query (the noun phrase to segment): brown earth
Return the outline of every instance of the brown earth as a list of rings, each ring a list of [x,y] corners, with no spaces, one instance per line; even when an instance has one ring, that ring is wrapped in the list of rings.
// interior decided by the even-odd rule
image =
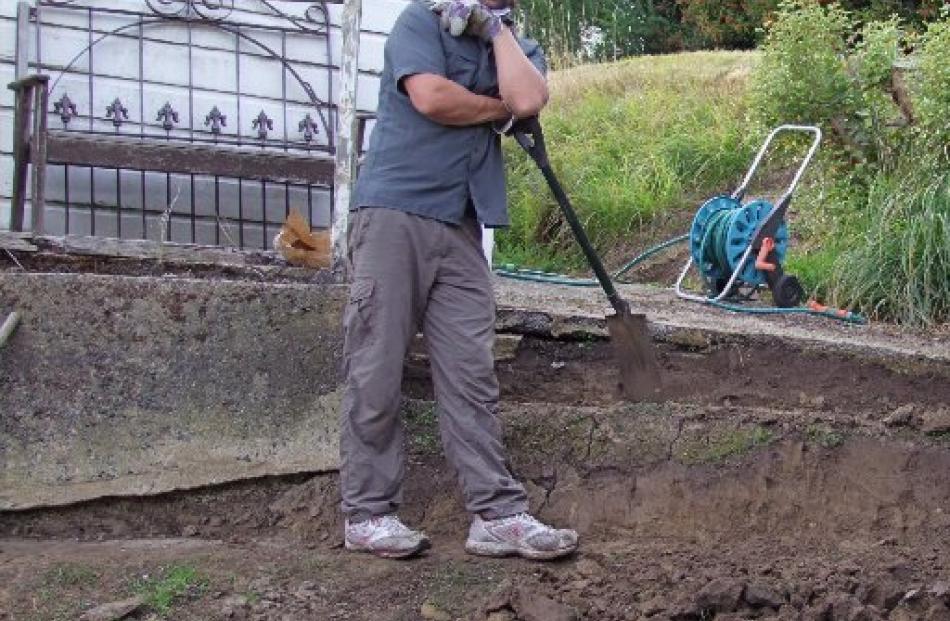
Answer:
[[[544,519],[578,528],[584,541],[578,556],[551,564],[471,558],[461,550],[468,523],[451,469],[442,457],[424,363],[410,363],[406,385],[411,454],[403,518],[431,534],[435,548],[422,558],[407,562],[384,561],[342,551],[336,474],[308,475],[258,480],[148,498],[105,499],[64,508],[0,514],[0,620],[80,619],[81,612],[140,593],[151,597],[126,618],[307,620],[312,619],[392,620],[445,619],[499,620],[764,619],[950,619],[950,386],[944,366],[915,365],[908,369],[854,356],[779,346],[664,344],[660,355],[668,380],[658,404],[622,404],[612,395],[610,349],[601,341],[562,342],[525,338],[512,359],[498,363],[504,396],[503,415],[514,472],[527,483],[534,510]],[[179,576],[182,588],[166,609],[156,594]]]

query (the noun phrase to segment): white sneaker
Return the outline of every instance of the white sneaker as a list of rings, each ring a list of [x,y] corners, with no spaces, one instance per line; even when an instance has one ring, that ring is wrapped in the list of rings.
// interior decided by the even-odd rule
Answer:
[[[573,553],[578,548],[578,534],[572,530],[553,528],[542,523],[526,512],[517,515],[494,520],[484,520],[476,515],[473,520],[465,547],[466,551],[472,554],[496,557],[516,555],[535,560],[553,560]]]
[[[404,525],[396,515],[386,515],[372,518],[366,521],[350,524],[348,519],[345,524],[345,549],[353,551],[368,552],[384,558],[400,559],[409,557],[422,552],[430,547],[430,541],[422,532],[413,530]]]

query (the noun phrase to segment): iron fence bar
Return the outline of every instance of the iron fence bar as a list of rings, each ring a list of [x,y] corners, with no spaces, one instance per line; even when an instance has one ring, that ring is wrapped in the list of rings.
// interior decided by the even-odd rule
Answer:
[[[117,205],[116,212],[116,228],[117,232],[116,237],[122,239],[122,193],[121,170],[122,169],[116,168],[116,201]]]
[[[267,197],[266,180],[261,180],[261,193],[262,215],[262,246],[265,251],[267,248],[267,224],[268,220],[267,205]]]
[[[64,229],[67,236],[70,232],[70,193],[69,189],[70,185],[69,178],[69,172],[70,166],[67,164],[63,166],[64,172],[64,189],[65,207],[64,211],[65,223]]]
[[[194,65],[193,34],[192,21],[187,21],[188,72],[189,119],[189,141],[193,143],[194,139],[196,117],[194,111]],[[194,178],[194,174],[190,174],[189,179],[190,201],[190,226],[192,243],[196,243],[196,217]]]
[[[88,20],[88,53],[87,60],[89,68],[88,83],[89,128],[90,132],[94,131],[94,115],[92,109],[94,102],[94,67],[93,34],[93,16],[92,7],[87,10]],[[95,171],[94,167],[90,167],[90,199],[89,203],[90,215],[90,234],[95,237],[96,231],[95,187]]]
[[[308,185],[307,188],[308,204],[307,213],[308,225],[311,230],[313,230],[313,198],[312,185]]]
[[[216,174],[214,177],[214,192],[215,198],[214,202],[215,220],[215,245],[220,245],[220,231],[222,223],[220,215],[220,177]]]
[[[238,225],[239,247],[240,249],[244,249],[244,228],[243,205],[243,186],[242,179],[238,178]]]
[[[138,25],[139,79],[139,109],[140,113],[139,117],[140,121],[139,128],[141,137],[144,141],[145,133],[145,90],[144,61],[144,24],[140,21]],[[146,170],[141,171],[141,211],[142,237],[147,239],[146,190]]]
[[[329,151],[323,146],[309,147],[307,143],[291,141],[286,143],[278,139],[267,139],[258,142],[258,147],[267,150],[285,151],[296,150],[302,152],[320,152],[330,155]],[[236,139],[222,138],[210,132],[198,131],[196,136],[192,142],[197,145],[202,144],[232,146],[244,146],[244,141],[238,143]],[[145,143],[149,140],[155,140],[166,141],[166,135],[155,133],[140,133],[138,137]],[[112,137],[116,135],[115,131],[98,130],[90,132],[80,132],[84,135]],[[162,126],[150,124],[141,125],[143,131],[145,127],[157,129]],[[85,119],[86,115],[77,115],[73,118]],[[139,126],[140,124],[129,122],[128,125]],[[54,129],[54,133],[64,131]],[[121,136],[125,137],[130,135],[122,134]]]
[[[287,151],[286,144],[289,140],[288,114],[287,97],[287,76],[286,67],[282,65],[281,70],[282,92],[281,90],[282,98],[283,130],[285,149]],[[287,40],[286,33],[281,34],[281,54],[283,58],[287,58]]]
[[[238,146],[242,145],[241,138],[241,91],[240,52],[241,42],[239,37],[235,35],[235,78],[236,112],[237,122],[235,126]]]

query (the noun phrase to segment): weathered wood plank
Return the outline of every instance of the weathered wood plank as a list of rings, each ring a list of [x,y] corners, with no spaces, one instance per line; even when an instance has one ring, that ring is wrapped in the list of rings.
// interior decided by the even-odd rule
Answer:
[[[12,251],[25,252],[37,252],[39,248],[31,242],[33,234],[29,232],[22,232],[0,231],[0,249]]]
[[[217,146],[165,143],[118,137],[93,136],[64,132],[50,132],[48,142],[48,159],[50,163],[203,175],[330,186],[334,179],[334,161],[330,156],[291,154],[268,151],[251,152]]]
[[[65,254],[162,261],[197,265],[244,266],[254,264],[283,263],[283,259],[273,252],[255,251],[243,251],[212,246],[158,242],[149,240],[130,240],[71,235],[63,237],[43,236],[34,238],[34,243],[43,251]]]

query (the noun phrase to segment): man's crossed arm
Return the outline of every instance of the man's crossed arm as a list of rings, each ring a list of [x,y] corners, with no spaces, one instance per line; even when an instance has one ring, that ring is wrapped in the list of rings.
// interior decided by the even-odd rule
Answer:
[[[422,114],[434,121],[443,125],[464,126],[507,120],[513,116],[517,118],[528,118],[538,115],[548,101],[548,90],[545,78],[526,56],[512,33],[505,25],[492,39],[499,81],[500,99],[475,94],[458,84],[442,76],[425,73],[410,76],[404,79],[404,86],[415,108]]]

